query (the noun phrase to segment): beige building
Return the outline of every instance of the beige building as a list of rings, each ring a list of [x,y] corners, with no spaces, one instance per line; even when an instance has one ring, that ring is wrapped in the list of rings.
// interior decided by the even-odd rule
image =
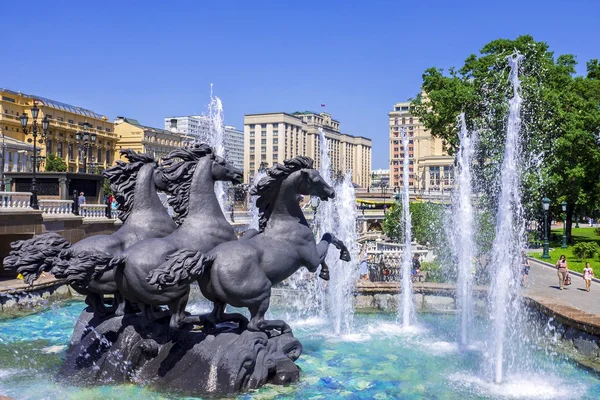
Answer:
[[[115,159],[120,159],[120,150],[130,148],[137,152],[148,153],[154,157],[157,161],[160,160],[171,151],[184,145],[189,141],[189,137],[175,131],[171,131],[142,125],[135,119],[123,117],[117,117],[114,123],[115,132],[118,136],[118,142],[116,148]]]
[[[83,142],[77,139],[78,133],[87,132],[93,139],[87,148],[87,162],[88,172],[99,172],[113,164],[115,148],[117,140],[113,124],[104,116],[87,109],[42,97],[0,88],[0,129],[2,135],[28,145],[32,144],[32,120],[31,109],[35,103],[39,110],[37,121],[38,129],[37,144],[39,159],[39,169],[43,172],[45,165],[44,161],[47,155],[54,154],[64,159],[69,172],[76,172],[82,169],[85,150],[82,146]],[[4,166],[6,170],[10,164],[11,171],[28,171],[32,169],[33,153],[29,151],[27,146],[20,146],[24,148],[11,152],[7,152]],[[23,133],[19,117],[24,114],[28,115],[27,135]],[[49,124],[46,137],[42,136],[42,120],[45,116],[49,119]]]
[[[244,161],[245,181],[250,182],[257,171],[262,167],[270,167],[276,162],[280,163],[287,159],[301,154],[315,159],[315,168],[319,168],[321,164],[320,156],[321,150],[319,137],[321,128],[328,142],[332,167],[332,171],[344,173],[352,170],[352,181],[358,185],[364,187],[370,185],[371,153],[371,140],[364,137],[348,135],[340,132],[340,124],[327,113],[305,112],[287,113],[283,112],[246,115],[244,121]]]
[[[389,131],[390,145],[389,149],[390,167],[390,188],[402,187],[403,160],[406,155],[409,159],[409,182],[410,188],[417,192],[452,189],[454,182],[454,157],[448,155],[444,148],[443,140],[433,137],[424,127],[417,117],[413,116],[409,110],[410,102],[395,103],[393,110],[389,114]],[[408,151],[406,152],[402,145],[401,128],[405,129],[409,137]]]

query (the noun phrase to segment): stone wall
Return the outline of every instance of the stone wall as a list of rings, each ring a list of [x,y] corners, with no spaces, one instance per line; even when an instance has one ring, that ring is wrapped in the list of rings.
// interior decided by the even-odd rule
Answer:
[[[31,287],[21,282],[20,286],[14,286],[10,288],[4,288],[0,287],[0,310],[4,316],[9,316],[38,311],[48,306],[51,302],[64,299],[71,298],[72,294],[70,288],[61,281],[59,281],[54,278],[37,280]]]

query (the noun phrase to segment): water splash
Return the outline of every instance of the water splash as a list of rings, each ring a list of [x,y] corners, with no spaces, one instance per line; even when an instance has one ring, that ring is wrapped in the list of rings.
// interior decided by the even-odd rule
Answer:
[[[409,206],[409,148],[408,150],[409,141],[408,134],[404,128],[401,128],[401,133],[403,149],[403,167],[402,216],[404,223],[404,245],[401,262],[402,278],[401,305],[399,309],[401,320],[404,327],[410,326],[414,317],[414,308],[412,290],[412,278],[411,274],[412,266],[412,231],[411,216]]]
[[[208,142],[214,150],[217,155],[225,158],[225,149],[224,142],[225,136],[224,129],[223,108],[221,100],[217,96],[213,96],[213,87],[211,83],[211,100],[208,107],[209,113],[208,117],[210,122],[209,127],[209,131]],[[228,212],[226,212],[227,200],[227,190],[225,182],[217,181],[215,184],[215,192],[221,208],[226,218],[230,218]]]
[[[259,230],[259,211],[256,205],[256,200],[259,196],[248,196],[248,204],[249,222],[248,229],[254,229]],[[267,176],[266,172],[260,169],[254,176],[251,186],[255,186],[261,179]]]
[[[506,345],[511,343],[506,338],[508,331],[513,331],[519,327],[513,322],[518,320],[518,315],[520,311],[518,301],[519,283],[520,254],[522,247],[522,233],[524,229],[522,215],[519,166],[520,160],[520,135],[521,119],[520,115],[522,99],[519,93],[520,82],[518,74],[519,64],[523,56],[517,53],[507,58],[511,69],[510,76],[513,89],[513,96],[509,101],[509,109],[504,156],[500,173],[500,194],[498,202],[496,232],[492,250],[492,267],[495,272],[490,293],[492,306],[493,330],[493,345],[491,353],[494,378],[495,383],[502,383],[504,371],[504,360],[507,356],[506,352],[510,350]],[[513,323],[508,322],[509,318]]]
[[[335,184],[334,189],[336,194],[335,203],[335,222],[333,231],[336,237],[344,242],[350,252],[352,261],[346,262],[339,259],[339,252],[331,246],[328,254],[327,261],[331,274],[331,279],[328,287],[329,299],[329,311],[333,321],[335,334],[349,333],[352,329],[354,310],[353,291],[359,277],[358,272],[358,251],[356,227],[357,212],[355,192],[350,172],[345,175],[343,180]]]
[[[473,157],[475,137],[470,137],[466,127],[464,112],[460,116],[460,147],[457,154],[458,168],[457,186],[453,193],[452,202],[451,241],[453,252],[453,257],[456,262],[458,272],[457,281],[457,301],[460,314],[460,343],[464,346],[469,344],[469,332],[472,327],[473,321],[473,261],[476,253],[474,239],[475,220],[472,202],[472,185],[471,162]]]

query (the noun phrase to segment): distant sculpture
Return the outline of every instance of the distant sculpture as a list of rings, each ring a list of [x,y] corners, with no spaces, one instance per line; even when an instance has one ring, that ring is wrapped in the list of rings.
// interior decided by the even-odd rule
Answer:
[[[187,303],[190,284],[195,281],[197,276],[195,268],[201,268],[204,260],[203,256],[188,258],[191,253],[205,253],[221,243],[237,239],[233,229],[224,216],[214,190],[215,181],[241,182],[242,172],[219,156],[215,155],[212,148],[202,143],[190,147],[174,150],[164,159],[162,173],[168,191],[175,193],[170,202],[178,216],[179,228],[167,237],[143,240],[130,247],[108,264],[103,265],[99,270],[115,268],[115,279],[119,290],[127,300],[138,304],[148,319],[152,321],[156,318],[152,306],[168,305],[171,315],[171,327],[177,329],[185,323],[184,311]],[[157,285],[145,278],[155,270],[172,270],[180,284],[176,287],[172,286]],[[193,270],[174,270],[180,262],[185,262]]]
[[[237,307],[249,308],[251,318],[246,328],[252,331],[263,331],[277,329],[282,333],[291,332],[290,328],[284,321],[264,319],[270,300],[272,286],[286,279],[304,265],[312,273],[324,262],[330,244],[341,250],[340,259],[350,262],[350,255],[345,245],[330,233],[325,233],[318,245],[298,202],[298,195],[318,196],[323,201],[334,197],[334,191],[313,167],[313,160],[299,155],[267,170],[267,176],[251,189],[251,194],[259,196],[256,203],[260,213],[260,233],[244,240],[226,242],[205,253],[185,248],[171,255],[168,261],[147,275],[148,282],[138,286],[150,285],[165,297],[183,291],[192,279],[198,278],[202,294],[214,303],[214,310],[205,320],[214,325],[223,322],[233,320],[245,325],[245,317],[238,314],[228,314],[224,312],[227,304]]]
[[[24,276],[25,282],[32,284],[43,271],[51,271],[58,279],[64,279],[79,293],[87,296],[86,301],[98,315],[107,311],[104,305],[103,295],[110,294],[121,300],[114,278],[114,271],[109,270],[90,279],[98,267],[109,263],[113,257],[118,256],[126,248],[141,240],[152,237],[163,237],[174,231],[177,227],[158,198],[156,184],[163,185],[156,162],[150,155],[137,153],[129,149],[120,151],[129,162],[117,161],[116,165],[106,170],[103,175],[109,180],[119,205],[118,216],[124,222],[122,228],[110,235],[97,235],[86,238],[72,245],[60,235],[53,233],[40,235],[26,241],[19,241],[11,244],[13,250],[4,262],[6,267],[15,269]],[[116,301],[120,304],[119,315],[123,312],[124,301]]]

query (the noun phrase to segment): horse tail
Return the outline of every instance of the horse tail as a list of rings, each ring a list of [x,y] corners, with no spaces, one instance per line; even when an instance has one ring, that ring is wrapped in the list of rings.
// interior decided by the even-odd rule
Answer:
[[[167,260],[157,268],[149,273],[147,279],[149,284],[157,286],[159,290],[165,287],[181,284],[188,284],[196,280],[206,272],[212,265],[214,261],[214,256],[203,254],[198,251],[182,249],[175,252],[167,256]]]
[[[48,271],[52,268],[57,256],[64,250],[69,248],[72,245],[64,238],[56,233],[48,233],[36,236],[30,239],[17,241],[11,243],[11,251],[8,256],[4,258],[3,265],[6,269],[14,270],[23,276],[24,282],[31,285],[44,271]]]

